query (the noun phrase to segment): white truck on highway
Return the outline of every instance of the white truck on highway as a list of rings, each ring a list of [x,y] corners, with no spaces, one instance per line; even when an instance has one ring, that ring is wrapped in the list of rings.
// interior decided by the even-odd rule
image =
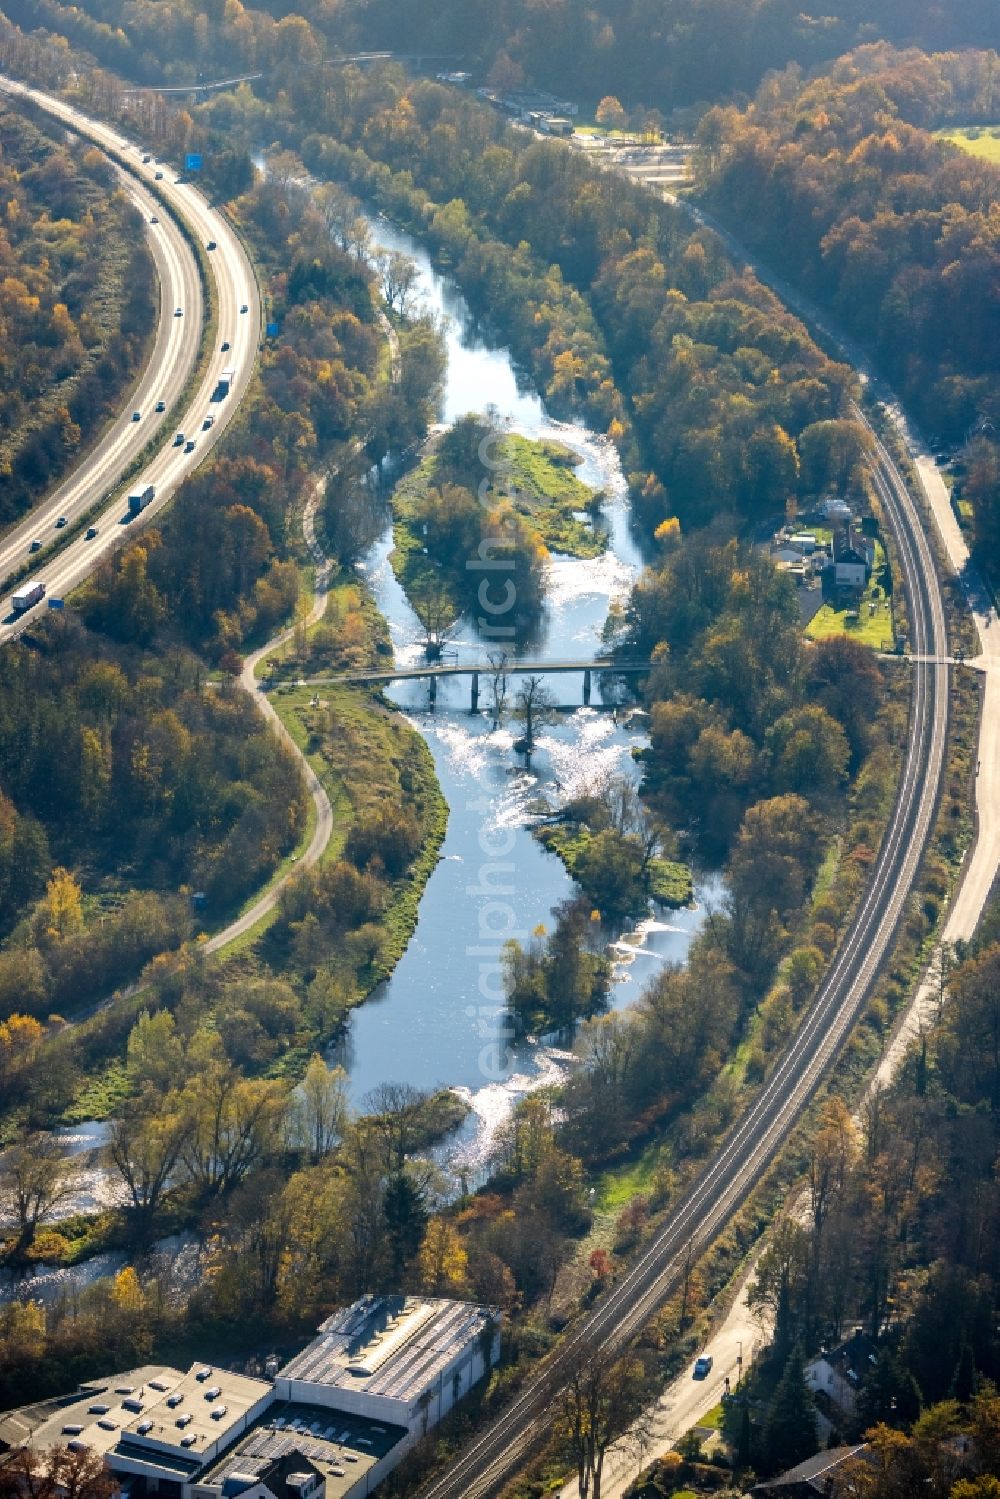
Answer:
[[[15,616],[24,613],[43,598],[46,593],[46,585],[42,582],[34,582],[15,592],[12,597],[12,606]]]
[[[128,510],[130,516],[138,515],[155,497],[155,488],[151,485],[146,485],[141,489],[131,492],[128,497]]]
[[[212,399],[218,401],[226,397],[230,392],[232,386],[235,382],[237,374],[236,366],[228,366],[222,370],[215,390]]]

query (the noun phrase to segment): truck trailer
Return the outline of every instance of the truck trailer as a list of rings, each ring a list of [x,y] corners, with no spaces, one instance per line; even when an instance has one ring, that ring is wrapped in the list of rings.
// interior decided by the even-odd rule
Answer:
[[[219,402],[229,394],[238,372],[235,366],[228,366],[221,371],[212,399]]]
[[[130,515],[138,515],[144,508],[150,504],[155,497],[155,487],[147,484],[145,487],[129,494],[128,499],[128,510]]]
[[[12,599],[12,606],[15,614],[22,614],[39,602],[46,595],[46,585],[42,582],[37,582],[27,585],[13,594]]]

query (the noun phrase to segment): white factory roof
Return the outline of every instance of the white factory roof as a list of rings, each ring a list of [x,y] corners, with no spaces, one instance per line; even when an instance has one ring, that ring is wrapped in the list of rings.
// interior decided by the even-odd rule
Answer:
[[[198,1363],[186,1373],[166,1366],[147,1366],[131,1373],[89,1383],[75,1400],[61,1402],[30,1434],[31,1447],[39,1450],[50,1445],[63,1445],[131,1459],[185,1474],[195,1473],[210,1457],[237,1436],[247,1412],[272,1393],[271,1384]]]
[[[319,1336],[279,1372],[277,1379],[359,1392],[401,1402],[414,1402],[487,1328],[495,1326],[496,1314],[491,1308],[459,1301],[370,1295],[331,1316],[320,1327]]]

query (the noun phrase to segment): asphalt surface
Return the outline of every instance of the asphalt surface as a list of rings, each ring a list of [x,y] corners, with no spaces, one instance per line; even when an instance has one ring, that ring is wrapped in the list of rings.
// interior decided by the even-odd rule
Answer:
[[[20,616],[13,615],[9,594],[0,608],[0,643],[17,636],[31,619],[46,611],[50,597],[62,598],[89,576],[107,555],[133,537],[169,501],[180,482],[191,474],[221,437],[251,379],[261,335],[261,301],[252,266],[234,229],[193,184],[179,180],[176,171],[160,161],[143,162],[144,149],[55,97],[0,76],[0,89],[14,100],[22,96],[104,150],[125,174],[145,213],[162,280],[160,319],[153,356],[126,413],[66,482],[5,540],[0,549],[0,576],[24,562],[31,539],[56,544],[61,536],[54,523],[61,514],[72,520],[90,511],[114,486],[155,432],[152,408],[160,398],[175,410],[169,427],[161,427],[162,440],[156,452],[128,485],[129,491],[153,484],[157,497],[137,518],[129,519],[124,493],[91,518],[98,534],[89,541],[82,533],[49,559],[42,550],[38,565],[16,584],[18,590],[37,580],[46,584],[47,598]],[[203,247],[214,240],[216,248],[206,254],[217,326],[216,341],[193,393],[177,411],[177,400],[195,364],[205,314],[194,256],[177,225],[182,219]],[[223,368],[234,367],[238,371],[228,395],[213,401]],[[191,453],[173,442],[178,430],[196,445]],[[130,422],[132,408],[144,413],[138,423]],[[165,324],[191,324],[182,333]],[[212,426],[203,428],[207,416],[215,418]],[[153,196],[154,185],[167,207]],[[161,224],[148,224],[155,213]]]
[[[733,1127],[715,1157],[665,1221],[641,1258],[542,1364],[526,1386],[442,1476],[421,1490],[426,1499],[485,1499],[512,1478],[550,1430],[552,1405],[575,1362],[583,1355],[610,1358],[624,1348],[679,1283],[686,1261],[706,1248],[740,1206],[787,1139],[862,1010],[894,938],[926,848],[942,781],[948,722],[947,638],[941,594],[933,559],[919,513],[887,449],[876,440],[874,480],[897,545],[911,619],[911,643],[915,654],[910,730],[896,801],[865,895],[809,1013],[752,1105]]]

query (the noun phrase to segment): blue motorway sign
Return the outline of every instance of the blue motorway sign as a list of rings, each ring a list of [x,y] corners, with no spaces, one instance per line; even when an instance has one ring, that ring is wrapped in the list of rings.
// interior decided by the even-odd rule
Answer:
[[[202,155],[199,153],[186,153],[185,158],[184,167],[185,171],[194,172],[199,172],[202,168]]]
[[[266,326],[266,332],[268,337],[275,337],[279,335],[280,331],[280,324],[276,322],[269,322]]]

